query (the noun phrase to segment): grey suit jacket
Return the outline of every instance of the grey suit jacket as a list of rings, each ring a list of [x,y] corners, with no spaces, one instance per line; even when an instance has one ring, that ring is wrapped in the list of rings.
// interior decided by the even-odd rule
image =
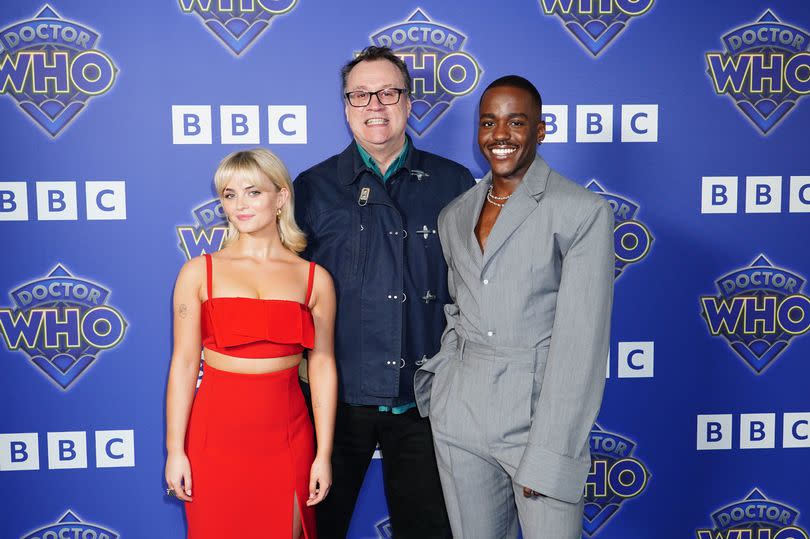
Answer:
[[[453,302],[445,307],[447,323],[439,353],[425,363],[415,376],[416,399],[421,415],[429,414],[432,378],[441,364],[454,358],[461,339],[500,348],[538,349],[538,363],[535,369],[535,388],[529,437],[514,480],[546,495],[573,503],[581,498],[590,464],[589,434],[600,407],[605,380],[614,277],[613,214],[608,202],[555,172],[538,155],[513,195],[504,206],[488,238],[483,254],[473,233],[491,181],[491,172],[477,185],[450,203],[439,216],[439,234],[449,269],[448,283]]]

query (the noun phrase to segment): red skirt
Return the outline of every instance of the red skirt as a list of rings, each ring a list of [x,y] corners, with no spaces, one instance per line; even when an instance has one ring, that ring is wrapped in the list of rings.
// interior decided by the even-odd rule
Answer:
[[[296,497],[306,539],[316,539],[314,508],[305,505],[308,498],[310,468],[314,458],[313,429],[299,385],[296,367],[272,373],[255,375],[226,372],[205,365],[203,379],[194,399],[186,440],[186,450],[191,464],[193,501],[185,503],[188,526],[188,539],[259,538],[288,538],[292,536],[293,504]]]

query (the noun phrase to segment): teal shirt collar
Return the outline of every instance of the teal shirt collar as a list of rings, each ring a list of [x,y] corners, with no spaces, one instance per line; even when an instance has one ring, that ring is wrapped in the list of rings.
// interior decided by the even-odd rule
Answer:
[[[367,167],[385,183],[394,173],[404,166],[407,156],[409,148],[409,139],[406,137],[404,146],[400,154],[391,164],[384,175],[381,172],[377,164],[371,156],[360,144],[355,141],[357,148],[364,163]]]

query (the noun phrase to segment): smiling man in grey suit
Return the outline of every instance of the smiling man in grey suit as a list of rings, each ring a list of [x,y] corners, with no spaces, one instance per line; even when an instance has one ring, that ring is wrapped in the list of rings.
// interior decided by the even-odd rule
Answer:
[[[525,539],[573,539],[581,537],[584,483],[590,467],[589,434],[598,412],[604,388],[613,287],[613,213],[605,200],[554,172],[536,152],[546,133],[541,117],[541,98],[535,87],[523,77],[509,76],[493,81],[481,97],[478,131],[479,147],[492,171],[475,187],[453,201],[439,216],[439,234],[449,269],[449,288],[453,302],[445,307],[448,322],[440,352],[415,373],[416,399],[421,413],[430,416],[441,479],[454,536],[466,539],[517,537],[518,520]]]

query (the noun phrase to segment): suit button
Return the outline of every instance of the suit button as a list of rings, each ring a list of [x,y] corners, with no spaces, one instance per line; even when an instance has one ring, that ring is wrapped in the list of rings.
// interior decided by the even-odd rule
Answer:
[[[488,331],[487,334],[487,336],[491,337],[494,336],[494,332],[492,331]]]
[[[482,281],[484,285],[487,285],[489,282],[489,280],[487,279],[485,279]]]

